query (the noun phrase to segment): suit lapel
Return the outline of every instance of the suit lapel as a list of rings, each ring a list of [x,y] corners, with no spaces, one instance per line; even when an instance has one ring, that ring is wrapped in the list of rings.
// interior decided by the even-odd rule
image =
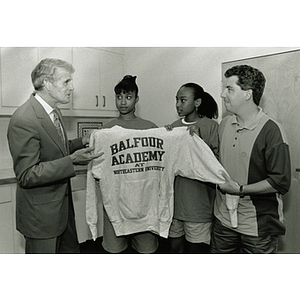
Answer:
[[[34,110],[37,117],[40,121],[42,126],[51,138],[61,151],[65,157],[66,153],[63,143],[54,125],[49,116],[44,109],[41,104],[37,101],[33,95],[32,94],[29,100]],[[63,129],[67,142],[67,136],[66,136],[64,128]]]

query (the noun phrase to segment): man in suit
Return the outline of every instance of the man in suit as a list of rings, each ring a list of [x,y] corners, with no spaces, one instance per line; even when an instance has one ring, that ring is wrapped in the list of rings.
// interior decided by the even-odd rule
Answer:
[[[16,110],[11,118],[7,132],[9,147],[13,160],[13,166],[17,179],[16,204],[16,228],[25,236],[25,253],[79,253],[79,245],[76,230],[70,182],[70,178],[75,176],[74,165],[79,164],[83,165],[88,164],[91,160],[100,156],[102,154],[93,154],[93,148],[84,148],[89,141],[87,136],[68,141],[62,120],[60,111],[56,106],[69,102],[73,90],[72,75],[75,70],[70,63],[57,59],[43,59],[34,69],[31,74],[32,82],[35,90],[28,100]]]

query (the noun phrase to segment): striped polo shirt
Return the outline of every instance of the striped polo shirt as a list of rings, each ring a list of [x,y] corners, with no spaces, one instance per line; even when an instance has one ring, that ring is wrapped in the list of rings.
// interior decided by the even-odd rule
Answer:
[[[245,126],[240,127],[234,114],[224,118],[221,123],[219,128],[220,142],[220,160],[232,179],[240,185],[245,185],[255,183],[266,179],[272,187],[279,191],[276,193],[260,194],[248,196],[240,199],[238,207],[238,227],[233,229],[243,234],[254,236],[279,235],[285,234],[285,227],[283,223],[283,212],[282,197],[289,189],[291,178],[291,172],[289,148],[286,137],[281,125],[267,115],[259,107],[259,112],[256,118]],[[219,192],[217,192],[214,213],[224,226],[231,228],[229,214],[225,204],[225,197]]]

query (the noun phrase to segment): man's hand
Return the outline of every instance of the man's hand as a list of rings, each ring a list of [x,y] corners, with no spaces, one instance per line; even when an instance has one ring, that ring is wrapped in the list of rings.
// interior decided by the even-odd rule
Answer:
[[[89,148],[84,148],[76,151],[72,154],[70,156],[73,163],[73,164],[78,165],[85,165],[89,163],[90,161],[103,155],[104,153],[102,152],[95,154],[92,153],[94,149],[93,147],[87,147]]]
[[[220,184],[219,187],[221,191],[222,192],[235,195],[239,195],[239,191],[240,187],[238,183],[232,180],[227,174],[223,173],[223,175],[225,178],[225,182],[224,184]]]

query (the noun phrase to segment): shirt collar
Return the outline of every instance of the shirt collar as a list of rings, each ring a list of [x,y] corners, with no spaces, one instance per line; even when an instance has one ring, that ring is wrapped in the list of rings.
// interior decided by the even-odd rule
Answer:
[[[196,121],[192,122],[188,122],[184,120],[184,118],[181,119],[181,120],[184,125],[191,125],[196,123]]]
[[[34,96],[36,99],[43,107],[49,116],[53,111],[54,109],[44,100],[41,98],[41,96],[36,93]]]
[[[242,127],[239,127],[239,124],[237,120],[237,119],[236,115],[233,115],[233,118],[231,124],[236,126],[240,128],[237,129],[240,130],[246,129],[249,130],[254,130],[256,128],[260,121],[264,113],[263,112],[261,107],[258,107],[259,111],[256,117]]]

